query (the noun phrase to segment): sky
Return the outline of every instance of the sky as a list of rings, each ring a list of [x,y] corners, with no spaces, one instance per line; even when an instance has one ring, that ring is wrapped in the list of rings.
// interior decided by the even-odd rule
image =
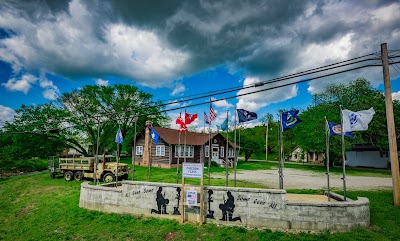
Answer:
[[[153,94],[154,99],[170,102],[169,109],[187,106],[186,112],[200,116],[191,126],[201,129],[204,125],[203,113],[209,111],[208,98],[200,100],[189,100],[191,96],[201,94],[207,95],[215,91],[247,86],[304,71],[374,53],[373,58],[379,58],[381,43],[386,43],[391,54],[399,54],[400,44],[400,2],[387,0],[339,1],[304,0],[300,1],[263,0],[257,1],[172,0],[168,1],[109,1],[79,0],[64,1],[40,0],[31,1],[1,0],[0,8],[0,125],[12,120],[16,110],[22,105],[37,105],[54,101],[61,95],[86,85],[104,85],[125,84],[138,86],[140,90]],[[329,83],[347,83],[352,80],[363,77],[370,81],[374,87],[383,91],[382,67],[375,66],[311,80],[322,73],[317,73],[219,95],[211,96],[217,117],[212,124],[220,125],[228,115],[232,121],[236,108],[257,112],[259,119],[245,124],[249,126],[260,124],[261,117],[268,113],[277,116],[279,109],[294,109],[304,110],[311,104],[312,94],[319,93]],[[393,98],[400,99],[400,64],[390,66]],[[171,118],[171,127],[176,129],[175,120],[184,109],[166,112]],[[264,91],[260,90],[294,82],[300,80],[304,82]],[[369,63],[380,64],[380,60],[373,59]],[[260,92],[244,95],[256,91]]]

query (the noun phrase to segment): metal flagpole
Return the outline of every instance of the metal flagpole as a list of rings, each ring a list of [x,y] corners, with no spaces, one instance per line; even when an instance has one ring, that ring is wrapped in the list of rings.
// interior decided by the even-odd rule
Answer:
[[[208,184],[210,187],[210,176],[211,160],[212,156],[211,155],[211,146],[212,148],[211,141],[211,115],[210,113],[209,115],[209,141],[208,145],[209,143],[209,148],[208,153],[209,151],[208,167],[207,172],[208,170]],[[210,112],[211,110],[211,96],[210,98],[210,107],[209,114]]]
[[[268,161],[268,133],[269,125],[269,121],[267,118],[266,131],[266,161]]]
[[[134,181],[135,164],[136,146],[136,142],[137,128],[137,122],[138,118],[136,117],[135,116],[136,120],[135,118],[134,134],[135,132],[134,139],[134,148],[133,146],[134,151],[132,153],[133,158],[131,159],[133,159],[132,168],[132,181]]]
[[[178,184],[179,169],[180,161],[180,157],[181,149],[180,142],[181,132],[179,129],[178,140],[178,147],[177,149],[178,153],[177,157],[178,156],[177,162],[176,177],[176,184]]]
[[[346,201],[346,181],[345,164],[345,144],[344,137],[343,124],[343,120],[342,107],[340,104],[341,125],[341,129],[342,145],[342,159],[343,177],[342,176],[343,184],[343,191],[344,201]]]
[[[280,136],[279,135],[280,149],[279,167],[279,188],[282,189],[283,189],[283,133],[282,116],[282,111],[280,111],[280,127],[281,127],[279,132]]]
[[[227,112],[227,123],[226,138],[226,157],[225,155],[226,161],[226,187],[228,187],[228,164],[229,166],[228,154],[227,156],[228,152],[227,153],[228,149],[228,110]]]
[[[94,185],[96,185],[98,180],[97,179],[97,174],[98,158],[99,146],[100,124],[100,120],[98,119],[97,133],[97,137],[96,152],[95,163],[96,161],[94,171]]]
[[[234,118],[234,146],[235,144],[234,151],[234,187],[236,187],[236,170],[237,162],[236,145],[236,129],[237,125],[236,120],[237,109],[235,107]]]
[[[329,156],[329,140],[330,136],[329,131],[328,122],[325,115],[325,124],[326,142],[326,163],[327,173],[326,171],[327,177],[327,189],[328,201],[330,201],[330,185],[329,168],[330,163]]]
[[[118,187],[118,183],[117,185],[118,179],[118,171],[119,167],[118,169],[119,163],[119,147],[120,143],[118,141],[117,146],[117,155],[116,159],[117,161],[116,176],[116,180],[115,178],[116,184],[115,182],[116,187]],[[120,126],[118,127],[119,129],[120,131]],[[122,135],[122,130],[121,132],[121,137]]]
[[[186,163],[186,155],[187,157],[186,152],[186,135],[187,131],[186,120],[186,107],[185,109],[185,121],[184,119],[185,126],[186,130],[185,128],[184,141],[184,163]]]

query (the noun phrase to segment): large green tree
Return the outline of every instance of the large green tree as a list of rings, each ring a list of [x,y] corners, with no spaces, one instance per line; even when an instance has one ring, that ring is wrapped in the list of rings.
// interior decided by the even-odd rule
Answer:
[[[1,136],[9,135],[12,145],[3,146],[2,150],[15,157],[18,149],[21,157],[37,156],[55,154],[66,148],[73,148],[84,155],[90,155],[87,148],[90,143],[93,147],[93,154],[96,150],[97,136],[99,130],[99,151],[107,150],[111,151],[116,149],[115,138],[118,128],[120,128],[124,137],[123,150],[130,151],[128,145],[134,134],[134,124],[137,119],[137,130],[139,131],[144,127],[146,119],[153,121],[153,125],[164,125],[168,119],[163,112],[163,107],[159,101],[153,101],[152,95],[139,90],[136,86],[126,85],[115,85],[113,86],[85,86],[70,93],[65,93],[59,98],[58,102],[39,105],[21,106],[13,123],[4,125],[5,134]]]

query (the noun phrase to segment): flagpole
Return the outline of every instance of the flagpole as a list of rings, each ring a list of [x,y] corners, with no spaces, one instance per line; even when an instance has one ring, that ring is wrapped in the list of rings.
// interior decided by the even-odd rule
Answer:
[[[325,125],[326,143],[326,163],[327,173],[326,171],[327,177],[327,189],[328,201],[330,201],[330,185],[329,168],[330,163],[329,156],[329,135],[330,137],[329,130],[328,122],[325,115]]]
[[[177,155],[178,157],[177,162],[176,177],[176,184],[178,184],[179,168],[180,162],[179,164],[180,160],[180,152],[181,148],[180,143],[181,132],[179,129],[178,140],[178,155]]]
[[[186,120],[186,106],[185,109],[185,121],[184,121],[186,129],[185,131],[184,138],[184,163],[186,163],[186,134],[188,130],[187,131]]]
[[[267,159],[268,155],[268,136],[269,122],[268,118],[267,116],[266,131],[266,161],[268,161],[268,157]]]
[[[134,146],[133,148],[134,150],[132,154],[133,158],[132,169],[132,181],[134,181],[135,164],[136,146],[136,142],[137,128],[137,121],[138,119],[136,115],[135,119],[135,123],[134,130],[135,133],[134,138]]]
[[[96,148],[95,166],[94,171],[94,185],[96,185],[98,181],[97,176],[98,157],[99,147],[100,125],[100,120],[98,119],[97,133]]]
[[[280,134],[279,139],[280,147],[279,170],[279,188],[282,189],[283,189],[283,142],[283,133],[282,116],[282,111],[280,111],[280,126],[281,128],[279,134]]]
[[[236,187],[236,169],[237,163],[236,146],[236,126],[237,128],[236,120],[237,110],[235,107],[234,116],[234,146],[235,144],[234,151],[234,187]]]
[[[341,129],[342,147],[342,159],[343,177],[342,176],[343,184],[343,191],[344,201],[346,201],[346,180],[345,163],[345,146],[344,135],[343,124],[343,120],[342,105],[340,105],[341,124]]]
[[[208,184],[210,187],[210,175],[211,161],[211,157],[212,159],[211,154],[211,121],[212,123],[211,116],[211,112],[210,114],[211,108],[211,95],[210,97],[210,107],[209,114],[210,112],[209,119],[209,132],[208,130],[209,136],[209,152],[208,167],[207,172],[208,170]]]
[[[228,154],[227,156],[228,152],[227,153],[228,149],[228,111],[226,112],[227,114],[227,122],[226,137],[226,157],[225,155],[226,161],[226,187],[228,187],[228,165],[229,161],[228,158]]]

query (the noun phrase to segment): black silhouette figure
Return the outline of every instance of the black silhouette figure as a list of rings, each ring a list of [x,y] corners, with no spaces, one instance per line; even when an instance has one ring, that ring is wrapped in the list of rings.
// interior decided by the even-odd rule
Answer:
[[[177,193],[175,199],[177,199],[177,204],[174,208],[173,216],[174,215],[181,215],[180,211],[179,210],[179,204],[181,197],[181,188],[179,187],[176,188]]]
[[[211,202],[213,202],[213,200],[212,196],[213,192],[212,190],[208,190],[208,212],[206,216],[206,218],[208,218],[215,219],[214,215],[214,211],[211,210]]]
[[[163,196],[162,191],[162,187],[159,187],[159,188],[156,194],[157,210],[153,209],[151,210],[151,214],[155,213],[160,214],[169,214],[166,211],[166,207],[169,203],[169,199],[165,199],[165,191]]]
[[[219,205],[219,207],[222,211],[222,218],[219,220],[224,221],[238,221],[238,219],[241,223],[241,219],[242,218],[238,217],[233,218],[233,214],[235,206],[234,202],[234,198],[229,190],[227,193],[227,199],[226,201],[224,196],[224,203]]]

